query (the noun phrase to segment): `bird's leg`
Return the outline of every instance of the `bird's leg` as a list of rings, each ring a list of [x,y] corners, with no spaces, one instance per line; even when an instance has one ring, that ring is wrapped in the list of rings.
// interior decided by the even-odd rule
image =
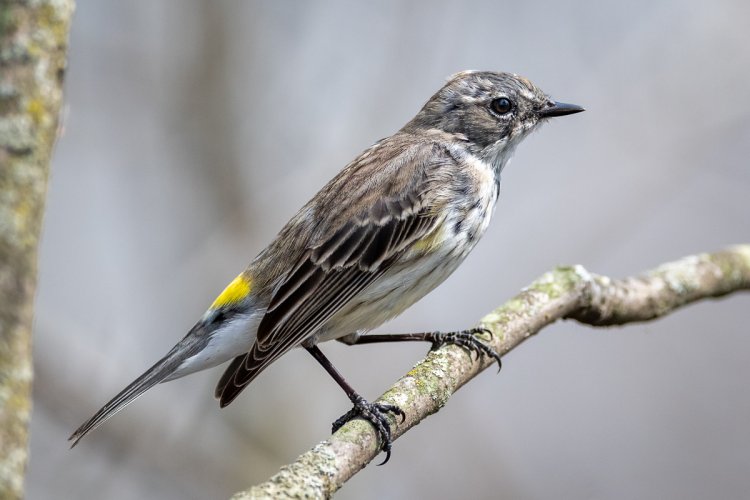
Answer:
[[[478,356],[490,356],[498,363],[498,370],[502,367],[500,355],[492,348],[477,338],[476,334],[486,333],[492,338],[493,334],[489,329],[478,327],[467,330],[452,332],[429,332],[394,334],[352,335],[337,339],[348,345],[357,345],[375,343],[409,341],[422,341],[431,342],[433,350],[445,344],[456,344],[466,349],[470,354],[474,352]]]
[[[371,423],[375,429],[380,443],[380,449],[386,453],[386,458],[380,465],[385,464],[390,459],[392,442],[390,425],[386,417],[387,412],[402,417],[402,423],[405,419],[405,413],[397,406],[384,403],[371,403],[367,401],[355,391],[316,345],[304,347],[323,367],[334,379],[345,392],[353,404],[353,408],[333,423],[332,432],[336,431],[349,421],[359,417]]]

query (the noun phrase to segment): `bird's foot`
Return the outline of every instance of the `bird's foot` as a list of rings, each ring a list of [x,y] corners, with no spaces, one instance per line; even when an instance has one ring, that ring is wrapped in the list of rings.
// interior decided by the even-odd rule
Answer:
[[[375,429],[380,445],[380,450],[386,453],[386,458],[380,465],[387,463],[390,457],[392,441],[390,424],[386,416],[387,412],[401,417],[402,423],[405,419],[405,413],[398,407],[394,405],[385,403],[370,403],[360,396],[355,394],[351,399],[354,405],[352,409],[335,421],[332,426],[332,431],[334,433],[346,423],[356,418],[361,418],[371,423]]]
[[[498,363],[498,372],[502,366],[501,357],[494,349],[486,344],[476,337],[476,334],[488,334],[490,339],[494,336],[489,329],[480,327],[454,332],[432,332],[430,339],[432,342],[432,349],[434,350],[445,344],[455,344],[467,350],[471,358],[472,354],[476,354],[477,358],[486,356],[491,357]]]

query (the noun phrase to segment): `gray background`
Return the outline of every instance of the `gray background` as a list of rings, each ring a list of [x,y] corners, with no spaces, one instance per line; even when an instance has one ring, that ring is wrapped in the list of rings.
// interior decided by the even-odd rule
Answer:
[[[308,198],[362,149],[401,127],[450,74],[463,69],[502,69],[527,76],[558,100],[583,104],[588,112],[553,121],[525,142],[504,174],[501,199],[491,228],[472,256],[443,286],[381,331],[465,328],[553,265],[580,263],[604,275],[625,276],[688,254],[750,240],[748,217],[750,130],[750,5],[746,1],[468,2],[99,2],[79,0],[72,33],[64,133],[55,155],[43,240],[36,324],[34,407],[28,498],[219,498],[264,479],[328,434],[331,422],[350,407],[345,396],[306,352],[293,351],[268,370],[231,406],[221,411],[211,396],[220,368],[157,387],[69,452],[65,440],[72,430],[179,340],[212,300]],[[657,322],[604,331],[560,322],[506,357],[502,374],[484,373],[437,414],[398,441],[388,466],[367,468],[340,491],[339,498],[742,498],[750,491],[750,373],[746,294],[699,304]],[[375,398],[424,354],[426,345],[352,347],[329,343],[322,348],[365,397]]]

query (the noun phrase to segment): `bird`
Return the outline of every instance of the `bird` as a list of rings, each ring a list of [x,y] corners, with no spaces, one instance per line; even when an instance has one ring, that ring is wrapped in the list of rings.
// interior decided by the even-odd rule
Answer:
[[[223,290],[187,334],[166,355],[113,398],[70,436],[71,446],[157,384],[229,362],[214,391],[221,407],[227,406],[269,365],[295,347],[303,347],[322,365],[349,397],[353,408],[333,423],[333,432],[353,418],[363,418],[374,426],[386,463],[391,453],[391,430],[388,415],[405,419],[405,413],[395,405],[369,402],[355,391],[320,350],[319,343],[335,339],[350,345],[394,341],[429,341],[434,348],[447,343],[457,344],[478,356],[492,356],[500,366],[500,356],[478,337],[479,329],[450,332],[366,335],[371,330],[400,314],[444,281],[463,262],[485,232],[491,220],[499,194],[501,174],[519,143],[548,119],[585,111],[581,106],[554,101],[528,79],[512,73],[485,71],[465,71],[453,74],[408,123],[390,137],[379,140],[356,157],[298,211],[264,250]]]

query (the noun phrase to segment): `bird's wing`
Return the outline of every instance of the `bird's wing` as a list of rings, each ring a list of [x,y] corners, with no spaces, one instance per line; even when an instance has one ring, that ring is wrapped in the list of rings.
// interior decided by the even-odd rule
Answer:
[[[332,181],[322,194],[325,201],[316,211],[323,218],[322,231],[305,249],[302,256],[275,290],[267,310],[258,327],[256,342],[249,353],[234,359],[222,377],[215,392],[221,406],[227,406],[266,366],[311,335],[355,296],[382,275],[407,249],[436,229],[440,222],[440,199],[434,195],[433,183],[441,177],[433,172],[454,160],[444,149],[433,144],[425,144],[417,151],[405,152],[373,172],[366,185],[341,186],[349,191],[335,189],[341,175]],[[388,168],[399,162],[397,174],[388,175]],[[361,201],[367,201],[360,209],[351,210]]]

